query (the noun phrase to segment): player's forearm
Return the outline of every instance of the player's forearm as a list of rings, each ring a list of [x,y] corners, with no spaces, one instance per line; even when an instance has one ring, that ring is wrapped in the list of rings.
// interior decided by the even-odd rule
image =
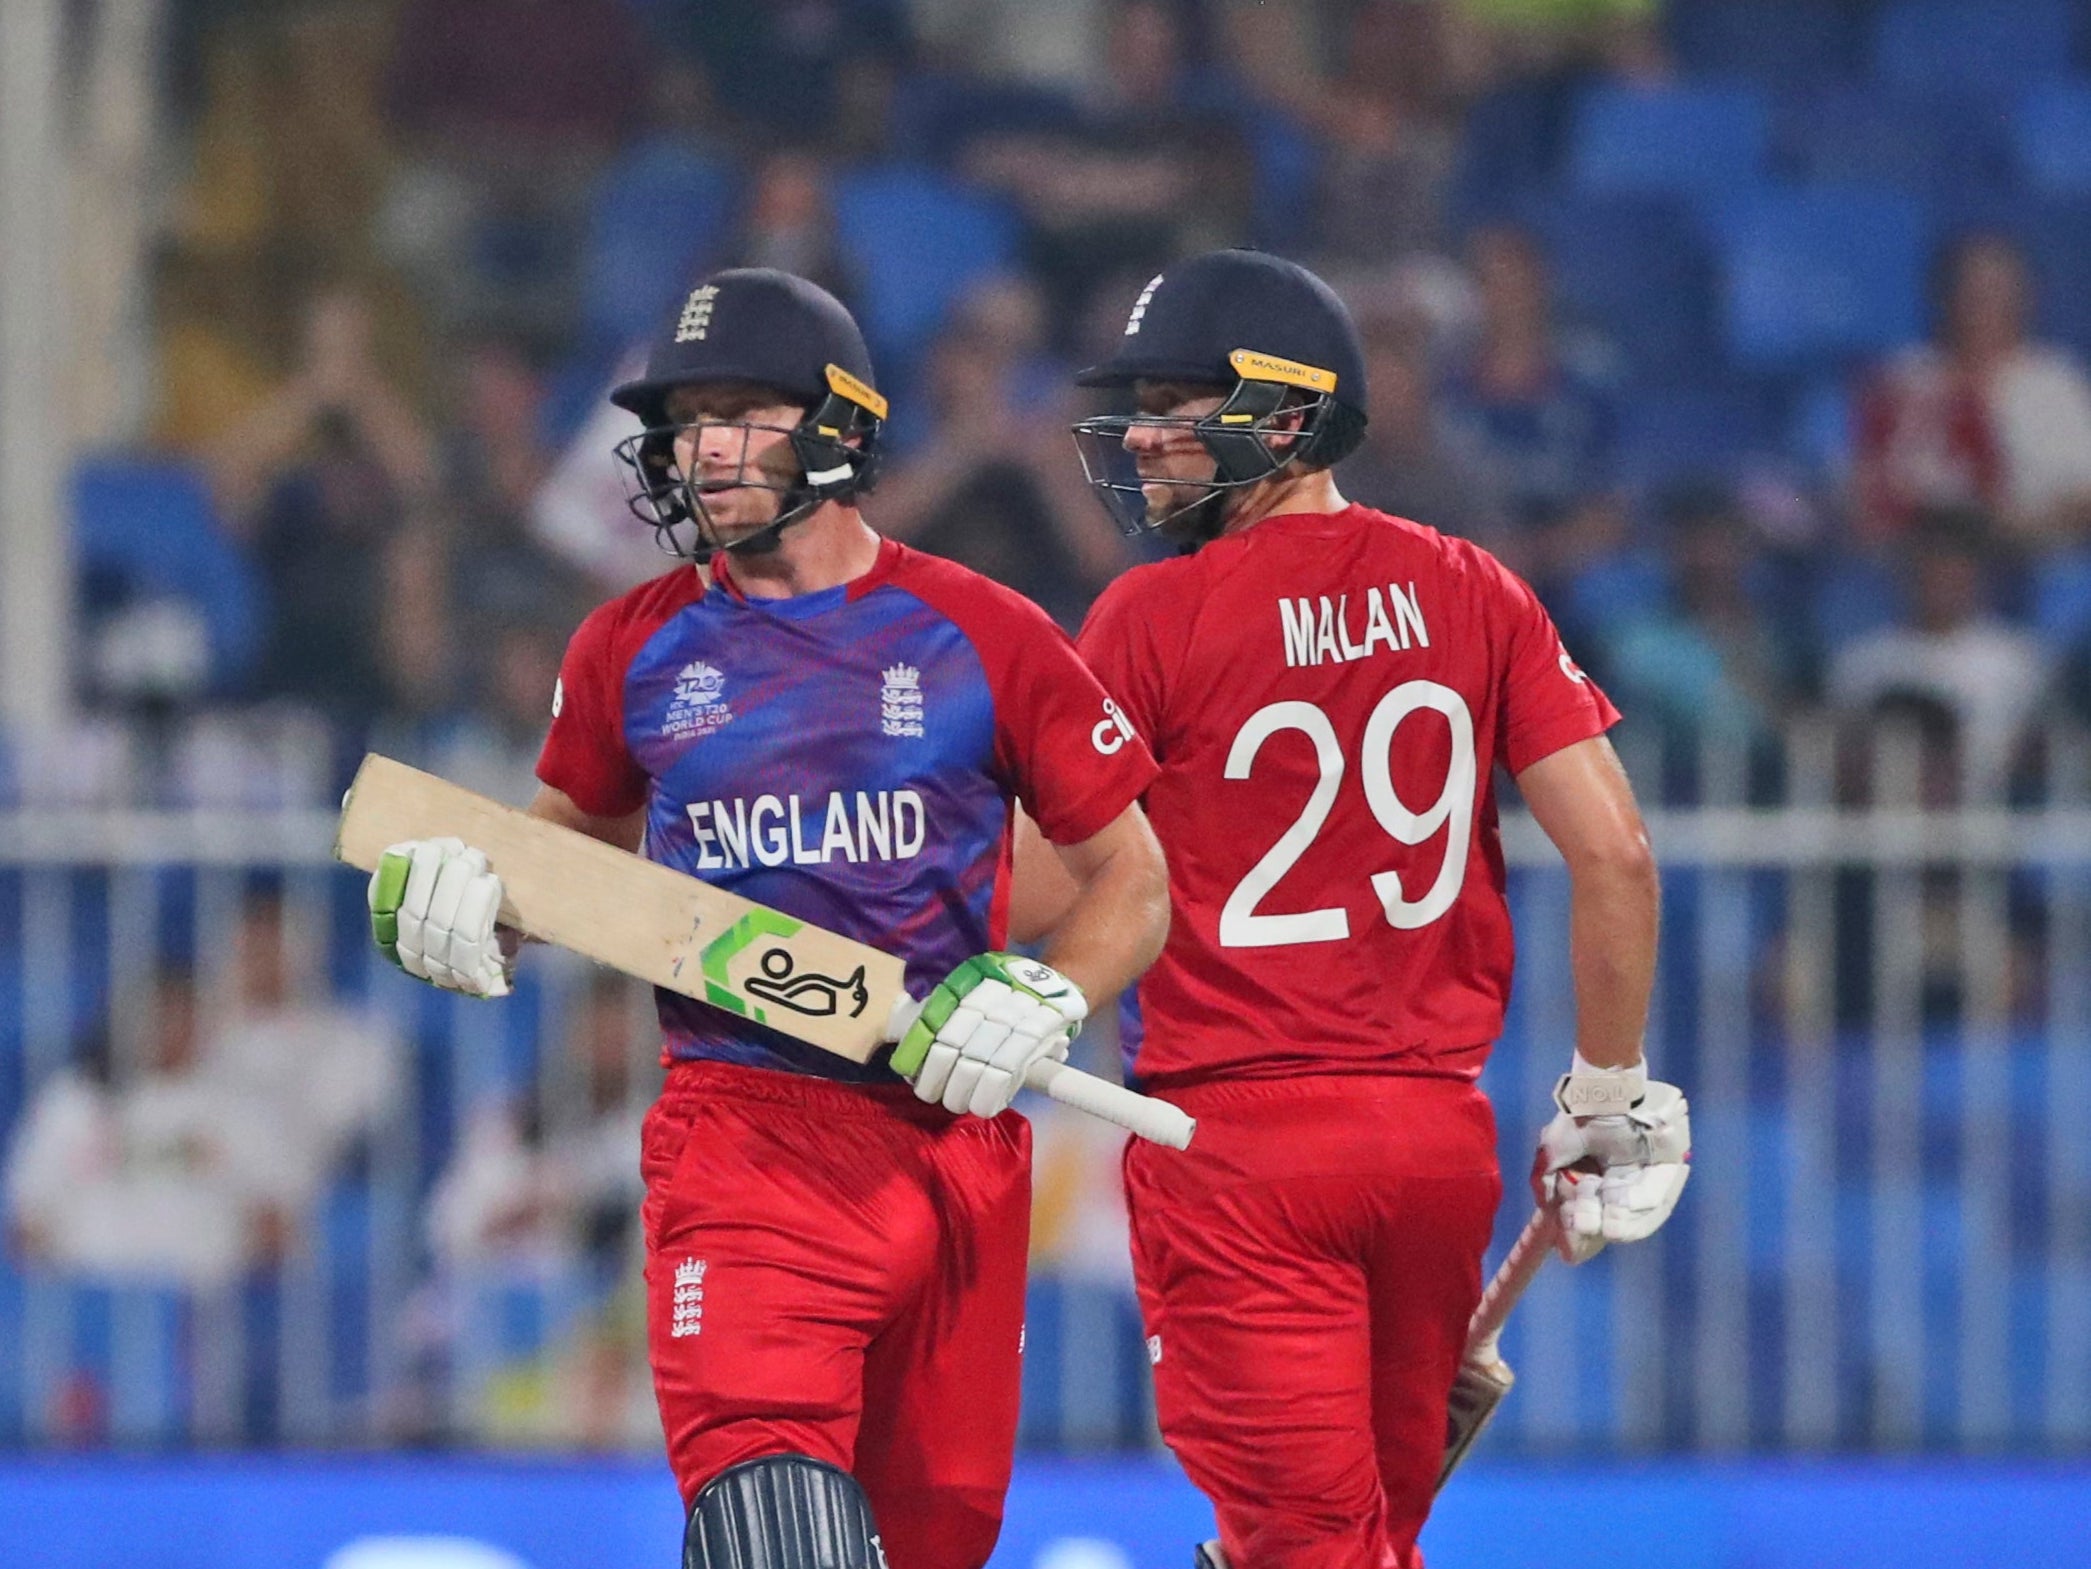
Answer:
[[[1655,863],[1642,839],[1611,854],[1571,863],[1571,954],[1577,1017],[1577,1050],[1586,1062],[1597,1067],[1627,1066],[1640,1060],[1653,982],[1659,922],[1659,885]]]
[[[1047,944],[1041,959],[1077,984],[1093,1010],[1103,1007],[1146,969],[1159,955],[1168,930],[1169,904],[1165,862],[1141,818],[1139,835],[1116,847],[1081,876],[1079,892]]]

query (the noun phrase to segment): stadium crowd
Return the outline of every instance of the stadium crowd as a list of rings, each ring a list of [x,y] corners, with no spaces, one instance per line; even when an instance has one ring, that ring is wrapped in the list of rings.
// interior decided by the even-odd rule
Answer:
[[[586,607],[668,565],[627,505],[611,448],[634,426],[602,397],[690,277],[716,265],[778,265],[826,283],[864,319],[893,415],[888,465],[866,513],[883,531],[1012,583],[1072,629],[1103,584],[1155,546],[1122,538],[1086,492],[1065,427],[1091,407],[1070,381],[1121,330],[1123,302],[1174,258],[1215,244],[1259,244],[1322,269],[1348,298],[1370,347],[1371,428],[1337,478],[1349,498],[1483,541],[1536,584],[1580,660],[1617,700],[1644,797],[1679,805],[1711,797],[1704,757],[1740,753],[1750,800],[1784,798],[1792,726],[1828,720],[1841,734],[1845,796],[1877,794],[1867,727],[1892,720],[1920,739],[1924,805],[2028,799],[2042,791],[2047,728],[2091,718],[2091,313],[2091,110],[2078,178],[2035,157],[2024,124],[2083,64],[2067,55],[1963,82],[1895,27],[1896,6],[1750,0],[658,0],[204,0],[174,7],[175,171],[151,269],[152,398],[140,430],[79,466],[83,716],[64,735],[0,735],[0,805],[325,807],[370,746],[502,798],[526,798],[561,648]],[[547,1253],[613,1278],[629,1195],[605,1154],[647,1090],[607,1041],[629,995],[580,991],[565,1033],[588,1116],[549,1132],[524,1100],[485,1099],[428,1147],[429,1277],[414,1301],[418,1355],[447,1358],[475,1265],[526,1273]],[[8,1192],[16,1258],[59,1263],[54,1237],[138,1259],[142,1244],[53,1217],[121,1203],[66,1176],[133,1122],[172,1150],[222,1136],[237,1147],[176,1197],[210,1220],[167,1276],[206,1283],[279,1256],[324,1173],[268,1160],[269,1106],[244,1103],[242,1128],[185,1129],[184,1076],[226,1070],[192,1038],[193,978],[169,970],[143,1078],[119,1095],[88,1053],[16,1122]],[[531,1432],[532,1412],[573,1406],[605,1442],[647,1419],[629,1368],[585,1333],[557,1376],[599,1389],[593,1401],[511,1390],[512,1420],[421,1411],[403,1429]],[[399,1070],[382,1038],[307,1145],[307,1161],[348,1163]],[[1045,1182],[1040,1232],[1084,1257],[1122,1255]],[[1926,114],[1956,92],[1977,108],[1953,157],[1930,155]],[[294,1026],[359,1037],[354,1019],[299,1015]],[[112,1196],[137,1170],[103,1162]]]

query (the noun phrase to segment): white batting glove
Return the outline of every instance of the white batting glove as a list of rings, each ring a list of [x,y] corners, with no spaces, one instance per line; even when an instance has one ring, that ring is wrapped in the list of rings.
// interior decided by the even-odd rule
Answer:
[[[403,842],[386,849],[370,881],[368,895],[374,941],[384,953],[409,974],[449,990],[480,997],[502,997],[511,991],[511,961],[504,953],[495,927],[503,891],[499,877],[490,870],[485,854],[454,837]]]
[[[898,1041],[891,1066],[911,1083],[918,1098],[955,1112],[993,1118],[1008,1107],[1032,1066],[1043,1059],[1065,1060],[1067,1047],[1087,1013],[1086,1001],[1074,983],[1047,965],[1008,953],[987,953],[965,961],[915,1008],[896,1007],[886,1029]]]
[[[1689,1174],[1690,1142],[1687,1101],[1677,1086],[1647,1079],[1644,1067],[1599,1069],[1577,1054],[1573,1069],[1556,1086],[1557,1115],[1543,1129],[1533,1171],[1533,1188],[1539,1205],[1556,1209],[1561,1219],[1563,1255],[1575,1263],[1595,1250],[1592,1244],[1640,1241],[1657,1231],[1675,1207]]]

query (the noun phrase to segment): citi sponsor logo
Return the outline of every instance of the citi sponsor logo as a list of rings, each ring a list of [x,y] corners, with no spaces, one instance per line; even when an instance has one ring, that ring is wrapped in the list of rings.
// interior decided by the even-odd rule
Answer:
[[[919,855],[926,838],[926,812],[921,796],[911,789],[889,791],[829,792],[824,805],[794,795],[691,802],[686,809],[697,849],[699,870],[746,869],[754,866],[821,865],[834,862],[907,861]]]
[[[1364,598],[1361,638],[1352,636],[1352,623],[1358,619],[1348,608],[1349,595],[1320,596],[1318,602],[1305,597],[1278,601],[1285,662],[1289,669],[1362,659],[1381,649],[1404,652],[1414,646],[1431,646],[1413,581],[1405,586],[1389,583],[1384,590],[1371,586]]]

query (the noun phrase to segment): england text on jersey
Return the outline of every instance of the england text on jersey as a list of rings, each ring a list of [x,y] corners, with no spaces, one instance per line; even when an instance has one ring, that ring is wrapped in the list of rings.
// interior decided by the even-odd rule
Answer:
[[[1278,600],[1285,661],[1288,668],[1344,662],[1367,657],[1382,646],[1391,651],[1431,646],[1413,580],[1405,586],[1390,582],[1384,591],[1373,585],[1364,596],[1362,641],[1352,638],[1349,593],[1319,596],[1318,602],[1308,597]]]
[[[922,797],[914,789],[868,792],[829,792],[825,808],[805,806],[798,795],[694,801],[686,809],[696,844],[698,870],[825,864],[831,862],[903,861],[913,859],[924,847],[926,819]]]

